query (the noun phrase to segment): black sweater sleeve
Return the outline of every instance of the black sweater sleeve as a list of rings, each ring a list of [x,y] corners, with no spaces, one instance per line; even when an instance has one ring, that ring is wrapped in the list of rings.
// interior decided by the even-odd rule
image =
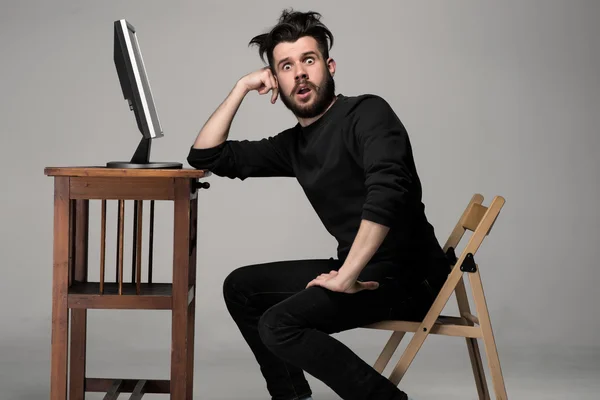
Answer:
[[[271,177],[278,176],[293,177],[294,173],[291,165],[288,151],[291,140],[292,131],[284,131],[274,136],[258,140],[228,140],[213,148],[201,149],[191,148],[187,158],[188,163],[194,168],[207,170],[218,176],[244,180],[249,177]]]
[[[380,97],[372,96],[362,101],[356,114],[355,129],[362,156],[367,194],[363,209],[362,218],[390,227],[409,217],[403,214],[407,212],[406,206],[413,179],[410,166],[412,165],[412,152],[405,128],[388,103]]]

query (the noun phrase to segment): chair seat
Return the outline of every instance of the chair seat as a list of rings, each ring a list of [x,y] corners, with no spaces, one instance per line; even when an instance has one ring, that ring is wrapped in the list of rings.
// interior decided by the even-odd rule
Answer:
[[[468,325],[465,319],[458,317],[440,315],[432,327],[430,334],[436,334],[440,335],[475,338],[482,338],[481,328],[478,326],[472,326]],[[370,329],[394,331],[399,332],[417,332],[420,328],[422,322],[395,320],[387,320],[364,326],[364,328]]]

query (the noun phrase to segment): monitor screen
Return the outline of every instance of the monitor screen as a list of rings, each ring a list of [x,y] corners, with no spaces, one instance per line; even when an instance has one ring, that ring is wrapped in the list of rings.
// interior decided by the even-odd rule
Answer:
[[[130,109],[135,113],[139,128],[144,137],[153,139],[164,136],[156,108],[138,39],[135,28],[130,23],[123,19],[115,21],[115,47],[114,52],[115,62],[120,78],[124,96],[129,103]]]
[[[182,162],[162,162],[150,161],[151,143],[154,139],[162,137],[163,133],[158,116],[135,27],[124,19],[114,21],[114,61],[122,92],[135,116],[138,128],[142,137],[130,161],[111,161],[106,163],[108,168],[154,168],[163,169],[182,168]]]

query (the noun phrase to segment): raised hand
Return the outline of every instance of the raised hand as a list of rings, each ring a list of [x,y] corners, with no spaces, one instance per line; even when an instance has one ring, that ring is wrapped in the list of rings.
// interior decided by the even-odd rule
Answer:
[[[244,76],[239,81],[244,85],[248,91],[252,91],[256,90],[260,95],[266,94],[270,91],[272,91],[271,102],[273,105],[276,101],[278,96],[278,87],[277,80],[268,66]]]

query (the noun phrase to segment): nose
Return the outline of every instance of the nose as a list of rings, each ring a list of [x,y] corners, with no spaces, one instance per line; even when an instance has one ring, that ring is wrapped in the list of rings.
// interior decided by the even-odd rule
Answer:
[[[295,81],[306,80],[308,79],[308,76],[306,72],[301,68],[299,68],[296,73],[295,80]]]

